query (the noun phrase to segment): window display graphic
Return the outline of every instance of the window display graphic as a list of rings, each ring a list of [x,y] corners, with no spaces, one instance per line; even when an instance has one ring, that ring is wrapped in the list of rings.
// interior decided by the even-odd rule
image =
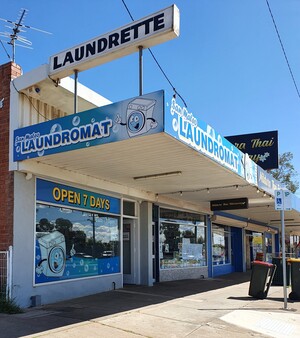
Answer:
[[[120,220],[119,216],[115,216],[84,211],[37,203],[36,215],[35,268],[35,283],[38,284],[57,281],[116,273],[120,273]]]
[[[65,239],[64,235],[57,231],[44,235],[38,239],[38,242],[40,250],[40,260],[36,268],[36,273],[39,274],[43,273],[45,276],[49,277],[58,276],[62,276],[64,271],[65,266],[66,248]]]
[[[137,98],[129,103],[127,108],[126,115],[126,122],[122,122],[122,119],[120,115],[117,115],[116,119],[116,123],[118,123],[123,126],[126,126],[129,137],[133,137],[147,133],[151,129],[157,128],[158,122],[153,118],[153,114],[156,101],[149,99]]]

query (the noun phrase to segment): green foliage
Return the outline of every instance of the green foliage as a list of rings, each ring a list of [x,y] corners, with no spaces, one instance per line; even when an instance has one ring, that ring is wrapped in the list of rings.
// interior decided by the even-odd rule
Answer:
[[[293,158],[293,154],[290,152],[286,152],[279,156],[279,167],[280,168],[271,170],[270,172],[273,176],[276,179],[280,182],[284,184],[287,189],[294,193],[299,189],[299,183],[296,179],[296,178],[298,174],[294,167],[292,163]]]
[[[0,294],[0,313],[12,314],[16,314],[21,313],[23,312],[21,308],[17,305],[13,299],[10,299],[5,296],[6,295]]]

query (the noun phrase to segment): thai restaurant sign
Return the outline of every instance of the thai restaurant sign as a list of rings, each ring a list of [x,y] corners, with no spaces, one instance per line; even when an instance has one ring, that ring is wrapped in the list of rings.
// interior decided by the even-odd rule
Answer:
[[[172,6],[155,13],[110,32],[65,50],[50,57],[49,75],[58,78],[62,78],[71,75],[75,70],[82,71],[130,54],[138,51],[138,47],[148,48],[158,44],[163,43],[179,36],[179,9],[173,4]]]
[[[236,146],[239,149],[243,152],[248,154],[251,159],[258,165],[265,170],[274,169],[278,168],[278,131],[268,131],[259,133],[247,134],[231,136],[226,136],[226,139]]]

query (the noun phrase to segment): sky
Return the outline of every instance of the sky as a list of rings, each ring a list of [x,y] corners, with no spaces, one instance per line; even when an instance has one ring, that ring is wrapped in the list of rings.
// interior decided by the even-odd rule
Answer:
[[[172,85],[166,79],[154,61],[148,50],[144,51],[143,63],[144,71],[144,94],[163,89],[173,95],[173,86],[183,98],[189,111],[210,125],[223,136],[278,130],[279,153],[292,152],[294,156],[293,165],[299,174],[297,178],[300,182],[300,99],[290,73],[265,0],[124,0],[135,21],[176,3],[180,13],[180,36],[163,44],[152,47],[152,51]],[[32,42],[32,49],[16,47],[16,61],[22,68],[24,73],[49,62],[49,57],[68,48],[116,29],[130,23],[131,19],[122,0],[59,0],[45,1],[23,0],[10,0],[1,5],[0,18],[16,21],[20,10],[25,7],[28,11],[23,24],[52,33],[43,33],[29,28],[20,34]],[[114,102],[119,101],[139,95],[138,52],[80,73],[78,81]],[[296,83],[300,92],[300,0],[268,0]],[[0,44],[0,64],[10,61],[4,49]],[[6,22],[0,20],[0,32],[10,31]],[[0,38],[8,53],[12,54],[11,47],[5,38]]]

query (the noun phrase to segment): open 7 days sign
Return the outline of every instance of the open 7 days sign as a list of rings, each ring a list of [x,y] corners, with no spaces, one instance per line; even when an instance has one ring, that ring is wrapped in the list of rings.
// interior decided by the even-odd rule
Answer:
[[[62,78],[68,76],[75,71],[73,70],[82,71],[130,54],[138,51],[138,47],[148,48],[154,45],[159,44],[179,36],[179,11],[175,4],[172,6],[139,20],[131,23],[123,27],[75,46],[50,57],[50,61],[49,76],[55,75],[56,78]]]

